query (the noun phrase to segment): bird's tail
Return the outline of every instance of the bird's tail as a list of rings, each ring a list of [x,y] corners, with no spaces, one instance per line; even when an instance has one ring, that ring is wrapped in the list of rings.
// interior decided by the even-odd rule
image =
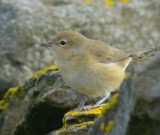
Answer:
[[[145,55],[150,55],[148,54],[152,55],[156,55],[154,54],[158,52],[159,54],[160,52],[160,46],[155,46],[157,47],[153,47],[146,49],[143,50],[138,52],[133,52],[131,55],[131,57],[136,58],[134,59],[139,58],[140,58],[144,56]]]

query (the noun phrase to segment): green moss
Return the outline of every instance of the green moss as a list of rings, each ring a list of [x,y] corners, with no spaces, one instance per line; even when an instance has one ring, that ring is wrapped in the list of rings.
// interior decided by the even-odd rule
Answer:
[[[58,66],[56,65],[51,65],[53,66],[46,67],[41,70],[38,71],[34,74],[33,75],[29,80],[32,80],[36,78],[42,74],[50,70],[54,70],[58,69]]]

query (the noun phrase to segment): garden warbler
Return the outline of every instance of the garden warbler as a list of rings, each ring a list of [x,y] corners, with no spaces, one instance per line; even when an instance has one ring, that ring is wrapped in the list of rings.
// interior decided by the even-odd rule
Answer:
[[[73,89],[78,92],[86,95],[92,97],[105,96],[101,101],[99,101],[97,105],[101,104],[105,100],[109,97],[110,93],[119,88],[120,85],[125,77],[125,72],[126,68],[132,60],[132,56],[134,56],[134,53],[128,53],[124,51],[110,46],[102,42],[88,38],[75,31],[68,30],[61,32],[50,40],[42,43],[42,45],[51,48],[55,59],[57,61],[58,67],[63,79],[66,83],[68,85]]]

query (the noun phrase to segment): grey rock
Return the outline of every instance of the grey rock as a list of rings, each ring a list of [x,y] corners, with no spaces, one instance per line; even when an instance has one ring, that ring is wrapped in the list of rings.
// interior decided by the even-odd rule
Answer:
[[[7,100],[9,104],[9,106],[4,110],[0,114],[0,134],[3,135],[38,135],[43,135],[48,133],[54,130],[58,129],[62,127],[62,119],[64,114],[69,110],[77,106],[81,100],[82,96],[78,94],[65,85],[62,79],[57,70],[53,71],[49,71],[41,75],[36,78],[33,78],[26,82],[23,86],[19,88],[15,96],[16,97],[8,97]]]
[[[75,121],[76,123],[80,119],[84,120],[85,122],[89,120],[94,122],[94,118],[97,117],[95,114],[85,113],[80,114],[80,112],[75,115],[66,117],[67,124],[70,130],[62,130],[60,134],[85,134],[90,130],[88,134],[92,135],[95,134],[100,135],[106,133],[106,130],[101,130],[101,125],[103,122],[106,126],[109,121],[113,121],[113,126],[108,133],[110,135],[130,135],[134,134],[141,135],[150,135],[151,133],[155,133],[155,135],[159,135],[159,128],[160,124],[159,113],[160,109],[159,103],[160,99],[159,88],[160,58],[160,56],[155,59],[149,62],[136,66],[132,76],[125,80],[121,86],[117,103],[106,112],[103,117],[98,120],[93,127],[89,128],[92,124],[87,124],[82,129],[81,125],[74,128]],[[46,73],[42,74],[35,78],[34,77],[27,81],[23,86],[19,88],[14,98],[8,98],[9,105],[7,109],[0,113],[0,134],[5,135],[35,135],[37,134],[42,135],[53,131],[55,132],[63,126],[62,121],[64,114],[72,108],[76,107],[82,98],[82,96],[73,91],[63,82],[58,70],[48,70]]]
[[[64,115],[63,120],[63,127],[57,130],[52,132],[52,135],[80,135],[84,134],[84,135],[88,133],[89,127],[90,127],[94,124],[94,120],[98,118],[101,113],[101,112],[103,108],[103,106],[99,107],[96,107],[76,109],[68,112]]]

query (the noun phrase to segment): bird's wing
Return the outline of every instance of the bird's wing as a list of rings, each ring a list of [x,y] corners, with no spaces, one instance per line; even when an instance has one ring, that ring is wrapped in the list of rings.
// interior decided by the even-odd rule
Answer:
[[[123,71],[124,70],[125,70],[128,65],[132,59],[131,56],[135,54],[133,53],[125,52],[125,51],[115,48],[105,44],[105,43],[97,41],[94,40],[94,44],[93,42],[92,44],[93,40],[91,41],[90,41],[89,45],[90,45],[89,49],[89,53],[92,55],[95,60],[101,63],[115,63],[121,67]]]
[[[105,44],[105,43],[94,40],[91,40],[89,44],[90,44],[89,51],[89,52],[98,62],[105,63],[111,63],[120,61],[124,59],[132,56],[134,54],[131,52],[126,52],[124,51],[113,47]],[[95,43],[92,43],[93,42]]]

